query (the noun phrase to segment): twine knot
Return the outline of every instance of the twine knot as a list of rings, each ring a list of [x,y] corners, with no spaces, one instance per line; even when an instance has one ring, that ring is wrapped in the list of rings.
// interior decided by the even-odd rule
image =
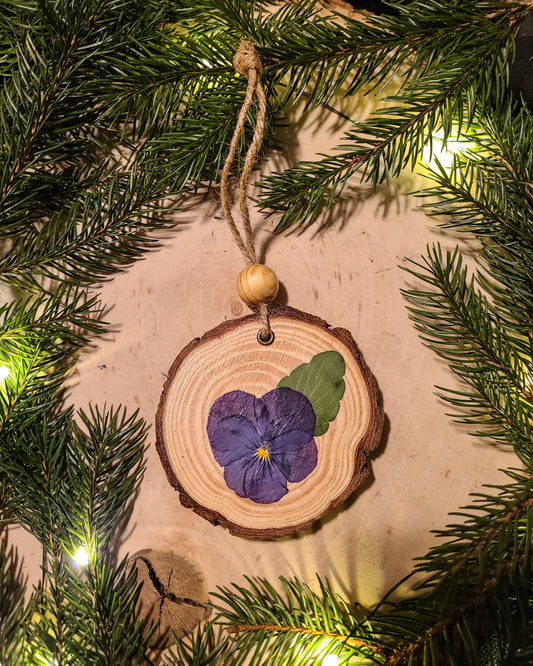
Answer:
[[[233,63],[235,69],[239,74],[248,77],[249,71],[253,69],[259,74],[262,68],[261,60],[260,59],[253,43],[244,39],[240,44],[239,49],[234,56]]]

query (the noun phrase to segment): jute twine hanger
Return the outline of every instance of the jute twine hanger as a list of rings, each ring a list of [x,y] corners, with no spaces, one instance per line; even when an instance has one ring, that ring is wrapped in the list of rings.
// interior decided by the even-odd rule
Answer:
[[[260,344],[269,344],[275,339],[270,326],[267,302],[271,302],[277,295],[279,284],[273,271],[259,262],[255,247],[248,206],[248,191],[251,173],[262,143],[267,109],[265,92],[260,80],[262,65],[253,43],[243,40],[233,60],[235,70],[248,80],[245,99],[241,108],[226,160],[223,167],[220,184],[222,201],[225,218],[236,243],[248,265],[240,274],[237,281],[237,290],[241,299],[251,306],[258,306],[261,318],[261,328],[257,337]],[[239,179],[238,196],[242,227],[242,233],[238,228],[232,213],[232,200],[229,191],[229,180],[231,167],[234,160],[238,144],[244,130],[247,115],[255,96],[258,101],[258,112],[252,141],[248,149]]]

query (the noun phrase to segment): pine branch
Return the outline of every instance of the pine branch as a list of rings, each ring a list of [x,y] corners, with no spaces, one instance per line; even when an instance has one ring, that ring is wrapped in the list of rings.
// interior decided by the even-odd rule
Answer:
[[[531,475],[509,471],[514,483],[493,488],[499,495],[477,494],[476,503],[459,514],[467,522],[437,532],[438,536],[446,540],[444,544],[433,547],[416,569],[431,574],[418,586],[425,594],[394,604],[386,616],[373,618],[373,631],[393,641],[394,650],[386,664],[413,663],[479,663],[479,652],[483,643],[490,640],[497,630],[508,654],[521,650],[528,641],[528,624],[532,616],[531,595],[533,585],[531,547],[532,485]],[[411,634],[413,617],[419,624],[418,632]],[[500,601],[509,599],[507,604]]]
[[[36,165],[38,174],[42,166],[77,156],[83,156],[90,140],[91,130],[84,135],[78,131],[86,122],[89,128],[95,111],[87,113],[88,100],[79,89],[66,83],[83,62],[88,34],[94,26],[98,14],[105,12],[111,1],[101,1],[97,9],[95,1],[85,15],[72,11],[65,13],[67,20],[66,25],[57,19],[56,11],[61,7],[54,8],[51,2],[38,3],[17,7],[12,3],[1,3],[10,5],[10,26],[19,22],[19,30],[11,28],[11,50],[16,54],[17,64],[0,92],[2,164],[0,196],[0,210],[4,211],[10,208],[9,194],[19,186],[22,176]],[[75,134],[67,140],[67,136],[71,131]],[[81,110],[85,111],[80,123]]]
[[[216,621],[237,638],[232,659],[225,663],[240,664],[242,653],[254,663],[305,664],[311,656],[339,650],[347,659],[351,655],[366,664],[455,664],[478,663],[483,638],[491,643],[495,630],[499,632],[502,650],[508,658],[527,649],[528,625],[531,619],[530,592],[533,587],[531,547],[531,519],[533,515],[532,477],[521,472],[508,471],[512,483],[488,488],[497,494],[476,494],[475,503],[458,514],[467,521],[436,532],[445,543],[434,547],[418,563],[416,571],[425,575],[415,597],[394,603],[385,598],[374,612],[358,618],[344,601],[333,598],[321,582],[319,596],[299,582],[281,579],[284,595],[280,595],[268,581],[247,579],[249,589],[235,585],[230,589],[221,589],[214,595],[224,604],[215,606],[219,612]],[[500,599],[510,599],[502,606]]]
[[[0,657],[1,663],[7,666],[15,666],[21,662],[21,648],[24,624],[26,620],[27,611],[24,604],[24,595],[26,584],[22,572],[22,563],[14,546],[9,546],[7,531],[0,527],[0,589],[2,593],[0,600]]]
[[[368,663],[381,663],[382,650],[374,640],[358,633],[354,628],[357,622],[357,615],[353,613],[344,600],[334,598],[319,578],[320,591],[318,595],[297,580],[280,579],[285,596],[280,595],[269,582],[263,579],[251,579],[246,577],[250,590],[234,584],[231,589],[221,589],[213,595],[224,603],[215,607],[218,612],[216,621],[227,629],[228,634],[236,636],[235,651],[257,660],[251,663],[263,663],[266,654],[273,664],[307,664],[309,658],[323,652],[335,641],[355,648],[358,654],[368,659]]]
[[[21,646],[31,663],[38,663],[46,657],[54,658],[60,666],[66,663],[66,647],[73,638],[69,624],[76,616],[73,609],[66,600],[65,590],[75,583],[75,575],[68,561],[67,550],[72,542],[62,520],[72,502],[64,482],[64,461],[68,454],[68,434],[70,414],[65,412],[56,417],[43,415],[43,408],[38,420],[20,423],[14,438],[2,441],[2,457],[0,461],[0,475],[10,479],[9,491],[6,500],[14,518],[40,541],[43,549],[43,579],[36,592],[29,621],[25,629],[25,641]]]
[[[83,429],[76,425],[71,442],[68,485],[77,491],[78,502],[63,519],[69,523],[69,531],[88,551],[90,560],[85,579],[70,599],[71,604],[78,604],[83,618],[81,629],[85,630],[89,617],[93,631],[78,648],[79,661],[83,664],[88,646],[97,656],[96,663],[125,665],[144,663],[149,637],[143,638],[141,625],[135,618],[135,608],[139,591],[136,580],[136,571],[130,567],[127,557],[115,566],[109,542],[123,526],[127,518],[144,470],[142,461],[145,425],[135,414],[127,418],[120,410],[102,411],[91,407],[89,413],[78,412]]]
[[[0,459],[3,455],[3,443],[11,441],[21,424],[30,423],[55,405],[61,385],[77,351],[86,344],[89,334],[99,334],[103,324],[98,322],[101,314],[101,307],[96,297],[88,297],[83,290],[66,285],[60,287],[54,295],[42,294],[38,297],[14,302],[0,308],[0,363],[10,372],[0,385]]]
[[[221,635],[221,629],[212,621],[203,626],[198,626],[192,634],[176,640],[176,643],[166,656],[164,663],[169,666],[221,666],[228,663],[228,658],[233,651],[231,641],[226,637]]]
[[[127,507],[131,503],[141,479],[143,468],[141,464],[145,434],[143,421],[137,419],[137,413],[127,418],[118,409],[109,411],[91,407],[88,414],[82,411],[78,413],[83,429],[76,427],[73,433],[70,448],[69,483],[78,490],[78,503],[69,513],[72,520],[72,529],[86,546],[90,553],[95,553],[97,548],[105,550],[107,543],[125,516]]]
[[[531,240],[533,221],[533,197],[529,183],[533,172],[532,144],[533,126],[531,115],[525,108],[518,112],[507,104],[501,111],[479,119],[474,128],[479,150],[475,154],[456,157],[453,168],[449,173],[444,170],[432,173],[436,186],[425,191],[423,195],[434,200],[424,205],[429,214],[440,217],[443,226],[475,234],[484,249],[479,261],[480,265],[479,283],[490,298],[491,308],[503,316],[508,331],[514,333],[513,342],[525,359],[532,358],[532,350],[528,337],[533,328],[533,308],[531,300],[533,267],[533,246]]]
[[[226,156],[227,146],[230,142],[234,132],[237,118],[244,99],[245,86],[233,78],[228,79],[215,85],[206,82],[202,83],[202,92],[196,86],[191,90],[186,109],[179,117],[174,118],[166,131],[145,144],[143,153],[148,165],[157,165],[158,169],[164,168],[166,177],[171,180],[170,188],[172,192],[191,191],[196,192],[200,187],[205,188],[217,181]],[[255,107],[251,114],[239,147],[243,156],[255,124]],[[266,145],[272,144],[272,138],[267,135]],[[266,124],[271,125],[273,121],[270,115]],[[236,169],[240,168],[241,163],[238,159]]]
[[[155,125],[154,109],[158,109],[157,124],[165,132],[174,121],[169,109],[176,109],[185,132],[164,137],[163,145],[183,142],[190,113],[194,119],[199,99],[205,106],[206,124],[216,112],[216,100],[231,93],[234,77],[231,60],[242,36],[255,41],[265,62],[264,74],[273,115],[305,95],[309,104],[325,104],[345,86],[349,96],[366,87],[370,92],[404,66],[404,85],[399,94],[387,100],[395,105],[348,130],[336,156],[303,165],[265,179],[260,204],[263,210],[283,213],[278,227],[312,221],[324,205],[330,207],[351,176],[359,170],[375,184],[398,174],[405,166],[413,165],[437,126],[442,126],[447,137],[452,131],[452,124],[468,126],[477,114],[501,99],[505,89],[507,56],[517,27],[529,8],[523,2],[453,3],[444,10],[440,2],[421,3],[416,8],[397,5],[397,17],[371,17],[368,21],[346,20],[345,24],[317,17],[307,3],[289,4],[271,13],[261,11],[262,3],[246,3],[239,0],[205,0],[192,11],[184,8],[176,27],[169,26],[158,49],[147,53],[141,65],[122,69],[123,100],[138,114],[140,134]],[[211,181],[223,158],[220,152],[216,158],[206,160],[216,168],[206,172],[188,173],[197,184],[203,176]],[[196,20],[200,9],[205,13],[201,24]],[[283,49],[279,48],[279,34],[284,34]],[[179,162],[174,167],[186,173]]]
[[[444,257],[439,245],[428,251],[424,264],[416,264],[417,269],[406,269],[413,275],[431,287],[430,291],[412,290],[403,292],[410,304],[408,310],[425,343],[447,362],[451,370],[473,390],[444,390],[440,394],[446,401],[463,408],[463,413],[455,417],[460,422],[483,425],[483,429],[474,434],[490,434],[493,439],[514,445],[517,453],[527,461],[531,456],[533,403],[528,400],[524,379],[523,358],[506,332],[506,320],[501,316],[495,315],[485,296],[476,290],[474,281],[468,279],[468,270],[462,267],[462,260],[457,249]]]
[[[495,105],[503,98],[507,79],[506,64],[517,22],[525,15],[526,7],[520,4],[496,3],[498,10],[487,14],[485,3],[473,3],[450,7],[450,11],[457,11],[457,17],[443,29],[435,28],[424,34],[429,22],[437,26],[442,23],[442,5],[438,3],[420,3],[420,7],[409,6],[409,21],[419,32],[420,40],[413,39],[415,31],[404,35],[406,42],[395,47],[403,50],[403,59],[407,61],[415,47],[414,60],[408,66],[404,81],[398,94],[382,101],[396,105],[376,111],[367,121],[353,123],[353,128],[346,132],[335,156],[301,164],[282,173],[272,175],[262,182],[261,209],[282,213],[278,227],[283,228],[293,223],[304,224],[314,220],[324,205],[328,209],[356,171],[361,171],[363,179],[369,179],[374,185],[397,175],[407,166],[413,166],[437,127],[442,127],[445,141],[455,126],[460,131],[463,125],[468,126],[477,114]],[[438,51],[439,31],[448,44],[446,52]],[[399,5],[399,12],[408,11]],[[388,33],[384,30],[384,41]]]
[[[152,36],[159,22],[159,13],[138,0],[127,0],[128,10],[119,0],[88,0],[76,9],[48,0],[30,6],[9,4],[10,25],[19,21],[19,27],[8,30],[8,49],[17,63],[0,92],[0,216],[2,237],[12,241],[0,262],[0,275],[6,280],[26,288],[39,289],[39,278],[64,277],[83,282],[94,282],[139,256],[153,243],[148,232],[165,224],[159,201],[168,194],[168,180],[161,169],[155,172],[134,161],[130,169],[124,157],[111,156],[110,142],[115,149],[122,132],[103,123],[108,93],[101,76],[104,71],[108,77],[117,49],[123,57],[135,57],[140,43]],[[116,30],[116,21],[127,14],[133,17],[127,25],[121,20],[120,30]],[[64,19],[57,20],[63,11]]]
[[[54,279],[60,278],[80,284],[91,284],[120,269],[140,256],[156,242],[149,232],[166,225],[167,211],[162,208],[160,201],[168,191],[167,180],[157,178],[161,174],[140,170],[134,165],[131,171],[118,173],[101,186],[96,186],[70,206],[68,210],[61,210],[43,223],[38,233],[21,234],[18,241],[0,261],[0,277],[13,284],[27,288],[38,288],[37,276]]]
[[[441,397],[461,409],[460,421],[484,426],[476,434],[490,433],[494,439],[512,444],[520,457],[528,464],[531,460],[533,402],[529,384],[532,364],[532,346],[533,314],[531,298],[533,267],[533,248],[531,241],[533,207],[527,184],[532,162],[530,147],[531,116],[525,109],[514,115],[512,105],[506,104],[494,113],[481,117],[476,123],[480,152],[456,157],[450,173],[442,168],[432,174],[437,185],[423,194],[437,199],[425,205],[432,215],[444,216],[443,225],[475,233],[481,247],[477,272],[470,279],[457,250],[444,258],[439,246],[429,251],[425,261],[409,271],[428,286],[429,290],[410,290],[403,293],[411,304],[409,310],[423,340],[449,363],[450,367],[471,390],[457,389],[441,392]]]
[[[33,657],[45,651],[60,664],[128,664],[143,663],[148,639],[144,639],[134,611],[139,589],[127,558],[115,565],[109,542],[125,521],[143,471],[142,458],[145,425],[134,416],[126,418],[118,411],[91,409],[88,415],[80,412],[81,426],[77,425],[68,411],[19,426],[16,442],[2,444],[4,456],[0,461],[0,472],[11,479],[7,503],[15,519],[40,540],[44,554],[43,583],[36,596],[34,618],[27,628],[29,638],[25,647]],[[79,545],[87,549],[91,564],[86,573],[77,572],[71,558]]]

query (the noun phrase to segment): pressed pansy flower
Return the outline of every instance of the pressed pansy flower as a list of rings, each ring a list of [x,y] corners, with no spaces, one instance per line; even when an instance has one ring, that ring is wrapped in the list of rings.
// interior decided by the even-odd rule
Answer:
[[[310,401],[301,393],[285,386],[273,390],[258,398],[246,392],[237,390],[226,393],[215,401],[210,411],[207,423],[207,433],[215,459],[224,469],[225,483],[240,496],[264,504],[276,502],[288,492],[287,482],[299,482],[308,476],[317,465],[317,449],[314,437],[316,416]]]

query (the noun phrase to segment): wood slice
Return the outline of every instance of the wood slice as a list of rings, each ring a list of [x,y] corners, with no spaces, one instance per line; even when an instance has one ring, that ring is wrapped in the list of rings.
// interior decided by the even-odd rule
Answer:
[[[191,632],[196,625],[209,616],[208,597],[205,587],[203,577],[195,565],[185,557],[169,552],[146,549],[136,553],[130,560],[137,570],[137,579],[142,585],[137,605],[137,615],[146,621],[144,635],[153,627],[152,644],[153,649],[162,649],[174,644],[173,633],[181,637]]]
[[[376,383],[350,333],[342,328],[331,329],[326,322],[316,317],[288,307],[272,309],[270,322],[275,338],[270,346],[259,345],[256,337],[261,324],[257,314],[226,322],[190,343],[175,359],[164,387],[156,417],[157,449],[169,482],[180,494],[180,502],[214,524],[223,524],[234,534],[250,538],[268,539],[289,535],[308,527],[347,498],[367,475],[367,456],[380,442],[384,415],[378,404]],[[261,504],[239,496],[225,484],[223,468],[215,460],[206,429],[207,420],[213,403],[223,394],[237,390],[244,391],[259,398],[276,387],[279,381],[323,351],[335,351],[342,355],[346,365],[344,377],[346,387],[338,413],[324,435],[315,438],[318,454],[317,466],[305,479],[297,483],[288,483],[289,492],[275,503]]]

